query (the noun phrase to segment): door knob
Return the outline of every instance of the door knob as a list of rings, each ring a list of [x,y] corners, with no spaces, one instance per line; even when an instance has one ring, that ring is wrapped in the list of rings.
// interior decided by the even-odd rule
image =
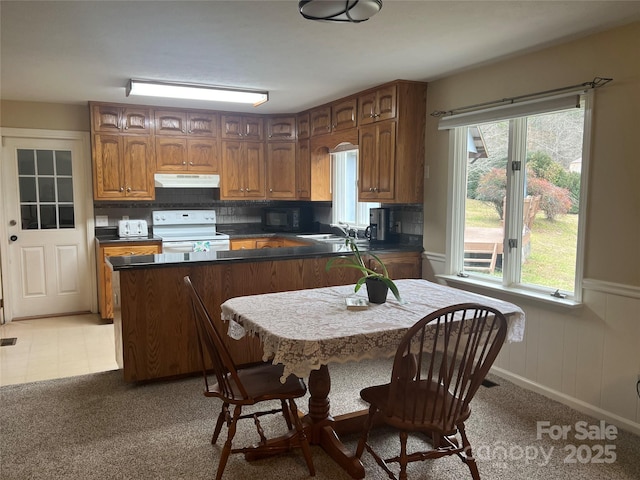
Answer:
[[[17,235],[11,235],[10,237],[10,241],[14,242],[18,240],[18,239]]]

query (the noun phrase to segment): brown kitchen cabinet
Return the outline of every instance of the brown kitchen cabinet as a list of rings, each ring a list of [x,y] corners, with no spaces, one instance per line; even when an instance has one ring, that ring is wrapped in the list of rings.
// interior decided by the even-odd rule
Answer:
[[[396,121],[388,121],[380,123],[359,128],[359,161],[358,196],[361,201],[387,201],[395,198],[395,173],[396,167],[395,163],[396,149]]]
[[[381,121],[392,119],[396,118],[396,94],[397,88],[395,84],[373,90],[359,96],[358,101],[358,121],[359,125],[365,125]]]
[[[266,171],[267,183],[266,198],[273,199],[291,200],[296,199],[296,142],[267,142],[267,149]]]
[[[394,279],[413,278],[421,278],[422,268],[422,260],[420,252],[391,252],[385,253],[375,254],[384,262],[390,278]],[[377,272],[382,273],[381,268],[375,259],[369,257],[368,262],[368,267]]]
[[[147,135],[151,133],[152,117],[152,112],[150,108],[138,106],[128,106],[104,104],[94,104],[90,104],[91,117],[92,132],[107,133],[135,134]]]
[[[221,199],[265,199],[265,169],[264,142],[229,141],[225,140],[222,142],[221,183]]]
[[[94,200],[103,200],[125,199],[130,200],[151,200],[155,198],[153,151],[153,145],[150,136],[142,135],[94,134],[92,144],[93,174]]]
[[[380,86],[360,95],[360,110],[367,104],[365,97],[376,98],[373,112],[382,112],[368,122],[360,117],[359,136],[359,178],[358,197],[360,201],[378,201],[386,203],[423,203],[424,177],[426,104],[426,82],[395,81],[387,85]],[[394,117],[394,120],[385,119]]]
[[[269,237],[262,237],[246,238],[230,239],[230,250],[270,248],[277,248],[299,246],[307,246],[311,243],[300,240],[300,241],[288,238],[275,236]]]
[[[297,136],[298,140],[307,139],[310,137],[310,117],[309,112],[304,112],[296,115],[296,124]]]
[[[274,116],[267,118],[267,141],[296,141],[296,116]]]
[[[223,139],[260,141],[264,140],[264,121],[262,117],[256,116],[249,116],[221,114],[221,135]]]
[[[338,101],[331,104],[315,108],[310,111],[310,136],[324,135],[334,132],[357,127],[357,98],[353,97]]]
[[[210,138],[214,138],[218,136],[219,126],[219,115],[215,113],[203,111],[163,110],[156,110],[154,115],[155,121],[155,134],[159,136],[197,136]]]
[[[114,317],[114,308],[112,294],[112,270],[106,263],[106,257],[138,255],[143,255],[161,253],[162,250],[161,241],[153,242],[127,242],[126,245],[101,245],[96,241],[96,252],[98,283],[99,312],[102,320],[112,321]]]
[[[157,136],[155,148],[156,158],[156,171],[169,173],[184,172],[214,174],[219,173],[220,167],[220,145],[217,139],[204,138],[198,137],[194,138],[176,137],[163,137]]]
[[[299,200],[311,200],[312,185],[311,184],[311,158],[310,143],[309,139],[298,140],[296,147],[296,198]]]

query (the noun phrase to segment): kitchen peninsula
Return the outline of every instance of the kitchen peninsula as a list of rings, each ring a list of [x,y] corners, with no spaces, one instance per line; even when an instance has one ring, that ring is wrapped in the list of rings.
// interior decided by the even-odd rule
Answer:
[[[118,364],[123,370],[125,381],[138,382],[191,374],[201,370],[196,332],[192,320],[189,299],[183,283],[184,276],[189,275],[196,287],[202,292],[206,306],[220,330],[226,332],[227,327],[221,320],[220,305],[229,298],[240,296],[356,283],[361,273],[350,269],[334,269],[325,272],[326,262],[330,257],[346,253],[343,244],[326,244],[310,241],[307,246],[262,249],[144,255],[124,257],[109,257],[107,262],[119,277],[119,289],[114,290],[114,297],[118,297],[114,311],[115,345]],[[360,250],[371,251],[384,260],[392,278],[421,278],[421,247],[398,244],[377,246],[373,244]],[[256,337],[234,340],[229,337],[224,339],[236,363],[241,365],[262,361],[262,346]]]

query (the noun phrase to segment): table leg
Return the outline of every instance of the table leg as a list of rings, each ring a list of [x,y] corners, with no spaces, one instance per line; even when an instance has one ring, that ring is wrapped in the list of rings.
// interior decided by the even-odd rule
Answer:
[[[340,440],[336,431],[336,422],[330,414],[330,404],[329,395],[331,383],[328,367],[323,364],[320,369],[311,371],[309,378],[309,413],[308,417],[311,422],[311,431],[309,436],[311,444],[319,444],[327,453],[337,463],[355,479],[362,479],[365,475],[364,468],[360,460],[354,457],[352,452],[348,450]]]

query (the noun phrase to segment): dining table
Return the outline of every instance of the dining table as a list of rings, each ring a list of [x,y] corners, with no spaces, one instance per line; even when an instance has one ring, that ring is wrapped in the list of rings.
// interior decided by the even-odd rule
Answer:
[[[401,339],[408,329],[425,316],[441,308],[464,303],[477,303],[495,308],[506,316],[508,324],[506,342],[521,342],[524,336],[525,314],[520,307],[512,303],[421,279],[401,279],[395,281],[401,296],[401,302],[390,294],[384,304],[366,303],[366,288],[356,292],[353,284],[237,297],[225,301],[221,306],[222,321],[228,322],[228,336],[238,339],[246,335],[258,335],[263,347],[263,360],[284,366],[282,382],[289,374],[308,379],[309,399],[305,423],[308,428],[310,443],[320,445],[353,479],[365,478],[364,466],[341,441],[339,436],[358,431],[362,427],[366,410],[335,416],[331,416],[329,395],[331,382],[329,364],[393,357]]]

